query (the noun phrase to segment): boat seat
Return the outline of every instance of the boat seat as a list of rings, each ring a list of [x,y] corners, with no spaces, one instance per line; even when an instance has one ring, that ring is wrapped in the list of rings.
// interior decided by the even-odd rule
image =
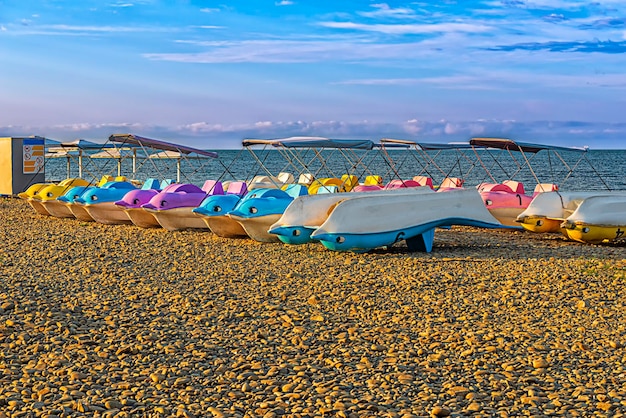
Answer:
[[[507,186],[511,189],[513,193],[520,194],[525,194],[525,191],[523,183],[521,182],[516,181],[512,180],[506,180],[501,183]]]
[[[164,189],[168,186],[177,182],[173,179],[165,179],[160,182],[160,185],[159,189]]]
[[[141,187],[141,190],[145,190],[158,189],[160,188],[160,183],[158,179],[152,178],[147,178],[143,183]]]
[[[114,177],[109,175],[104,175],[99,181],[97,185],[99,187],[111,181],[114,181]]]
[[[417,187],[421,187],[421,186],[417,181],[413,180],[407,180],[395,179],[391,181],[386,185],[385,185],[384,189],[395,189],[402,188]]]
[[[314,178],[313,174],[309,173],[303,173],[299,175],[298,182],[300,184],[310,185],[314,180]]]
[[[514,193],[513,189],[507,185],[506,184],[496,183],[482,183],[477,186],[478,191],[481,192],[499,192]]]
[[[248,191],[248,189],[247,184],[243,181],[233,181],[228,184],[228,186],[226,192],[226,194],[232,194],[240,196],[244,196]]]
[[[339,187],[335,185],[324,185],[326,186],[322,186],[317,189],[317,194],[336,193],[340,192],[339,191]]]
[[[372,185],[374,184],[367,185],[363,184],[365,185],[359,185],[355,186],[352,190],[352,192],[364,192],[382,190],[383,188],[382,186],[378,185]]]
[[[535,186],[534,192],[533,194],[535,195],[539,193],[545,192],[558,191],[558,185],[557,185],[553,183],[540,183]]]
[[[307,195],[308,193],[308,187],[304,185],[298,184],[290,184],[285,187],[284,191],[291,197],[295,198],[299,196]]]
[[[223,186],[221,182],[216,180],[206,180],[202,188],[202,190],[208,194],[209,195],[223,195],[224,193]]]
[[[383,182],[383,180],[381,176],[377,175],[367,175],[363,184],[366,185],[375,185],[382,186]]]
[[[128,181],[127,177],[125,176],[116,176],[114,179],[114,181],[124,182]]]
[[[354,175],[344,174],[341,178],[343,185],[341,186],[341,190],[347,192],[351,191],[355,186],[359,184],[358,178]]]
[[[462,179],[454,177],[446,177],[442,182],[440,186],[440,188],[459,188],[463,187],[463,185],[464,181]]]
[[[318,179],[313,182],[309,187],[309,194],[315,194],[327,192],[334,192],[339,191],[343,184],[343,180],[336,178],[321,178],[323,179]],[[334,185],[335,187],[330,188]]]
[[[280,188],[283,184],[277,177],[273,176],[261,175],[257,175],[250,181],[248,185],[248,189],[250,190],[258,188]]]
[[[418,175],[413,177],[413,180],[420,184],[422,186],[426,186],[431,188],[432,189],[434,188],[432,178],[425,176]]]
[[[294,183],[295,180],[293,174],[286,172],[282,172],[278,174],[277,178],[278,182],[285,184],[290,184]]]

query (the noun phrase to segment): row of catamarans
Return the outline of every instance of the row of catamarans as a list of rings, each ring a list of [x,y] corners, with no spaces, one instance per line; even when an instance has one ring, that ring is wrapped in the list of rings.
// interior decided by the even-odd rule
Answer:
[[[465,225],[486,228],[522,228],[534,232],[560,232],[571,240],[592,243],[620,241],[626,228],[626,192],[560,192],[555,184],[539,184],[532,195],[526,195],[520,182],[487,183],[465,188],[461,179],[448,177],[438,186],[434,186],[431,178],[420,176],[405,180],[393,180],[384,185],[381,177],[370,175],[361,182],[354,175],[345,175],[340,178],[315,178],[310,174],[299,175],[297,183],[291,173],[281,173],[276,177],[258,176],[249,182],[207,180],[202,187],[188,183],[181,184],[168,180],[149,179],[139,186],[123,177],[104,176],[98,184],[92,185],[83,179],[71,178],[56,184],[36,184],[20,195],[40,214],[110,224],[133,224],[142,228],[161,227],[170,231],[189,229],[209,230],[221,237],[248,237],[261,242],[283,242],[291,245],[318,242],[330,250],[362,252],[404,241],[410,251],[432,251],[435,228]]]

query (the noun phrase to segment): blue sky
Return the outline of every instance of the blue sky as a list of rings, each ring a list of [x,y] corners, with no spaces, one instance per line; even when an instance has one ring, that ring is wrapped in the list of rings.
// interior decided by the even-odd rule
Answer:
[[[554,0],[464,1],[393,1],[385,2],[308,0],[214,2],[191,0],[184,1],[0,0],[0,136],[40,135],[59,140],[86,139],[104,141],[111,133],[132,133],[204,148],[239,148],[242,137],[272,138],[299,135],[376,139],[388,137],[434,142],[464,141],[473,136],[502,136],[527,142],[626,149],[626,4],[623,0],[575,1]]]

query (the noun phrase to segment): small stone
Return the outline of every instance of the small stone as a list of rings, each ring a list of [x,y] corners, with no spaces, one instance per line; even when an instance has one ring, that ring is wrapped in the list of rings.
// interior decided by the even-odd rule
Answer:
[[[472,402],[468,405],[467,409],[468,411],[473,412],[478,412],[482,410],[482,409],[481,405],[477,402]]]
[[[155,383],[159,383],[165,380],[165,376],[161,373],[154,373],[150,374],[150,379]]]
[[[446,417],[450,416],[451,412],[449,410],[439,406],[435,406],[432,410],[431,412],[431,416],[436,417]]]
[[[120,409],[123,407],[122,403],[116,400],[109,400],[104,403],[106,409],[112,410],[110,409]]]

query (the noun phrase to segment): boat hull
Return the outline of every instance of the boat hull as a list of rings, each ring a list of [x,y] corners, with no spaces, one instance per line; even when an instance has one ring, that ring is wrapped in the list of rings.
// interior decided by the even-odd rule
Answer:
[[[157,228],[161,226],[153,214],[139,207],[140,208],[125,208],[124,211],[126,215],[134,225],[143,228]]]
[[[128,217],[122,208],[118,206],[112,201],[108,202],[84,204],[84,208],[96,222],[109,225],[122,224],[131,224],[132,222]]]
[[[424,223],[411,227],[395,230],[364,234],[352,233],[331,234],[321,233],[317,230],[313,236],[317,240],[326,248],[335,251],[365,252],[375,248],[388,247],[403,240],[407,240],[407,245],[410,251],[432,252],[435,228],[440,227],[448,227],[452,225],[461,225],[490,228],[499,228],[503,226],[496,223],[478,221],[473,219],[460,217],[452,217],[450,218],[441,218],[434,221]]]
[[[580,222],[568,223],[566,222],[561,230],[568,239],[579,242],[593,244],[600,244],[606,242],[614,242],[621,241],[626,239],[626,224],[619,226],[606,226],[590,224]]]
[[[88,222],[94,222],[95,220],[94,219],[85,208],[84,206],[77,203],[69,203],[67,204],[74,217],[77,219],[81,221]]]
[[[516,220],[525,230],[536,233],[556,233],[560,232],[561,226],[563,219],[557,219],[549,218],[545,216],[537,215],[531,215],[522,217],[521,218],[519,214]]]
[[[44,200],[46,201],[41,201],[41,203],[51,216],[59,218],[73,218],[75,217],[68,206],[65,203],[58,200]]]
[[[144,209],[152,214],[163,228],[169,231],[174,231],[190,229],[208,230],[209,229],[205,222],[192,211],[193,207],[181,207],[164,210],[157,210],[145,208]]]
[[[517,217],[526,209],[523,207],[493,207],[495,208],[488,207],[489,212],[501,223],[504,225],[513,227],[516,229],[521,229],[522,227],[519,222],[516,221]]]
[[[32,198],[29,198],[27,201],[30,206],[39,214],[46,216],[51,216],[51,215],[43,204],[41,200]]]
[[[577,210],[580,205],[588,198],[605,196],[609,197],[614,196],[624,196],[624,192],[610,191],[570,192],[553,191],[547,192],[539,193],[522,213],[517,216],[516,221],[519,224],[526,230],[539,233],[562,233],[566,236],[568,235],[561,229],[561,224]]]
[[[241,225],[247,235],[254,240],[261,242],[281,242],[277,235],[269,233],[270,226],[274,224],[281,216],[283,214],[272,214],[249,218],[245,218],[230,214],[230,217]]]
[[[566,219],[562,225],[562,232],[571,240],[593,244],[599,244],[605,242],[613,242],[625,240],[626,222],[626,195],[622,194],[616,194],[611,196],[597,196],[589,197],[582,202],[575,212]]]
[[[225,215],[223,216],[201,216],[201,217],[207,226],[215,235],[226,238],[234,238],[249,237],[242,225],[235,220]]]

